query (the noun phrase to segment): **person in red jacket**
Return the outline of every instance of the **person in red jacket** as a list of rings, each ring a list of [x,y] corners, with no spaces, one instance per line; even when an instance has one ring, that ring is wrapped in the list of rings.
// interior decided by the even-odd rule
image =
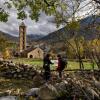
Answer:
[[[61,56],[62,55],[57,55],[58,61],[57,71],[58,71],[60,79],[61,77],[62,79],[62,71],[64,70],[65,66],[64,62]]]

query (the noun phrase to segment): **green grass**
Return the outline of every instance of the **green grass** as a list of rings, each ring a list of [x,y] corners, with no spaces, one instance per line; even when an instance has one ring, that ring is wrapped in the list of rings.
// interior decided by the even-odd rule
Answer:
[[[36,60],[24,58],[17,58],[13,59],[10,59],[15,63],[27,64],[34,65],[43,65],[43,64],[42,60]]]
[[[71,61],[69,61],[68,64],[68,69],[79,69],[80,67],[79,66],[79,62]],[[92,66],[90,62],[83,62],[84,66],[84,69],[92,69]],[[97,67],[95,63],[95,68],[93,69],[97,69]]]
[[[43,61],[41,60],[36,60],[24,58],[15,58],[17,59],[13,59],[11,60],[15,63],[21,63],[25,64],[36,65],[40,68],[42,68],[43,64]],[[79,62],[73,61],[68,61],[68,67],[65,69],[79,69]],[[84,63],[84,68],[87,69],[92,69],[92,66],[90,62],[84,62],[83,65]],[[55,64],[51,66],[51,69],[56,69],[57,64],[56,66]],[[95,69],[97,69],[96,63],[95,65]]]

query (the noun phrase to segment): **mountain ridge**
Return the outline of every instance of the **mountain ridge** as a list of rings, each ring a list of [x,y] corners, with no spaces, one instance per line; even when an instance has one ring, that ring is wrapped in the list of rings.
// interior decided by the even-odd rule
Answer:
[[[68,31],[66,27],[64,27],[58,30],[48,34],[49,35],[35,34],[28,34],[27,37],[27,42],[31,42],[35,41],[38,42],[40,41],[43,42],[41,41],[46,42],[60,42],[60,36],[61,38],[62,34],[65,34],[67,37],[67,39],[71,37],[73,37],[74,34]],[[94,28],[90,29],[86,29],[89,28],[87,26],[92,23],[99,24],[100,24],[100,16],[89,16],[85,18],[80,20],[81,29],[79,31],[78,35],[81,35],[85,37],[85,39],[88,39],[86,40],[96,38],[96,33],[95,35],[96,31]],[[6,38],[8,39],[6,40],[9,40],[13,42],[18,42],[19,38],[15,36],[13,36],[7,33],[0,31],[0,35],[2,35]],[[95,17],[95,22],[94,20]]]
[[[78,33],[78,37],[79,35],[83,36],[86,40],[89,40],[97,38],[97,33],[96,35],[97,31],[94,26],[91,25],[94,24],[99,25],[100,23],[100,16],[90,16],[89,16],[85,18],[80,20],[80,25],[81,27]],[[66,34],[66,38],[69,39],[73,37],[74,35],[74,33],[70,31],[68,31],[68,28],[67,30],[66,26],[56,31],[51,33],[44,37],[39,40],[39,41],[48,42],[48,43],[53,42],[59,42],[60,41],[60,37],[64,34],[63,38],[64,36],[64,39]],[[90,25],[92,27],[93,28],[89,29]],[[95,17],[95,19],[93,18]]]
[[[9,41],[14,42],[18,42],[19,41],[19,37],[11,35],[8,33],[6,33],[2,31],[0,31],[0,35],[7,39]],[[27,42],[30,42],[31,40],[31,42],[41,38],[45,35],[38,34],[40,35],[36,34],[28,34],[27,37]]]

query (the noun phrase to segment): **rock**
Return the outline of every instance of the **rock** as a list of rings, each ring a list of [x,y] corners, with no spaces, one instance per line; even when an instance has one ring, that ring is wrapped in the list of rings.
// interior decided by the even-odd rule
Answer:
[[[33,79],[33,86],[35,87],[39,87],[45,83],[43,82],[45,82],[43,78],[40,74],[36,74]]]
[[[10,67],[14,67],[17,66],[13,63],[9,63],[8,66]]]
[[[17,78],[17,74],[14,74],[13,77],[16,78]]]
[[[2,76],[8,78],[16,78],[23,79],[24,78],[33,79],[34,75],[35,76],[37,72],[38,71],[34,70],[33,66],[22,64],[16,64],[12,62],[8,61],[4,61],[0,62],[2,63],[0,66],[0,72],[1,72],[0,76]]]
[[[28,75],[25,73],[23,73],[23,77],[27,77]]]
[[[8,94],[7,92],[0,92],[0,97],[5,96],[9,95]],[[0,98],[0,100],[1,100],[1,99]]]
[[[92,77],[93,81],[93,85],[94,84],[96,88],[100,90],[100,82],[95,79],[95,77]]]
[[[56,84],[56,88],[60,88],[64,90],[65,90],[67,85],[68,85],[68,82],[65,80],[64,80],[61,82]]]
[[[0,58],[0,65],[3,64],[3,58]]]
[[[34,71],[32,72],[31,70],[29,73],[29,77],[30,76],[34,77],[36,74],[36,72]]]
[[[25,93],[25,99],[23,100],[30,100],[30,97],[34,97],[33,98],[32,100],[39,100],[38,97],[39,88],[33,88],[31,89]]]
[[[30,89],[26,94],[25,93],[26,97],[32,96],[37,97],[38,96],[39,88],[34,88]]]
[[[58,92],[60,97],[66,94],[68,85],[68,82],[65,80],[61,81],[63,82],[58,83],[57,82],[55,86]]]
[[[0,97],[0,100],[17,100],[19,99],[15,96],[3,96],[5,97]]]
[[[20,72],[20,69],[15,70],[18,72]]]
[[[57,90],[56,89],[53,85],[49,84],[46,83],[44,86],[40,87],[38,94],[38,96],[40,99],[41,100],[55,100],[58,96],[59,95]]]
[[[90,99],[95,100],[96,97],[96,100],[99,100],[99,94],[97,94],[95,90],[90,87],[86,87],[85,90],[87,94]]]
[[[16,76],[19,78],[22,78],[22,75],[20,74]]]

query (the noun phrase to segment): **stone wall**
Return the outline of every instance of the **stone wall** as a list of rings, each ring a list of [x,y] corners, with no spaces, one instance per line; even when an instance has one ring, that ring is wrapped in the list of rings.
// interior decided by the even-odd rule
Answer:
[[[0,61],[0,76],[8,78],[19,78],[17,79],[21,78],[19,79],[23,78],[32,79],[37,73],[36,68],[35,70],[34,66],[23,64],[14,64],[13,62],[9,61]]]

